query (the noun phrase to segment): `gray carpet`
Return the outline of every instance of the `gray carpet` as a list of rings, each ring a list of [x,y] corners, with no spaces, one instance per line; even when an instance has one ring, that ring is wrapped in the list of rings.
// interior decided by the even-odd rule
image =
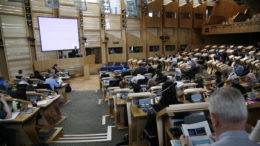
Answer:
[[[101,104],[98,104],[98,99],[101,99],[102,97],[101,93],[97,93],[94,91],[71,91],[73,92],[67,94],[69,99],[71,100],[71,102],[65,106],[61,105],[60,107],[61,111],[64,116],[67,116],[67,119],[60,124],[59,127],[63,127],[64,131],[63,131],[65,135],[68,134],[87,134],[106,133],[107,131],[107,126],[109,125],[113,125],[114,119],[110,119],[108,116],[106,119],[106,125],[102,125],[102,116],[104,115],[108,115],[108,106],[107,102],[103,101],[102,102]],[[117,130],[115,126],[112,129],[112,141],[100,142],[79,143],[69,144],[49,144],[52,145],[59,145],[70,146],[74,145],[95,146],[113,146],[123,140],[123,135],[128,132],[126,131],[128,130]]]

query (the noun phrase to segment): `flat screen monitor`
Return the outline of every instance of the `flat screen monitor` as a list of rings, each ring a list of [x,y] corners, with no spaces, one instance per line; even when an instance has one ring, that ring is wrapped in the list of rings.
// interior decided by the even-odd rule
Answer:
[[[78,23],[78,19],[58,18],[42,17],[38,17],[41,46],[42,51],[52,51],[67,50],[71,50],[75,48],[79,49],[79,40]]]

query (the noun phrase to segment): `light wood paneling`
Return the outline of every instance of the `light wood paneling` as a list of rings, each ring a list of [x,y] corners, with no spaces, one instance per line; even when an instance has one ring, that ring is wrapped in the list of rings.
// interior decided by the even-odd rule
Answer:
[[[84,23],[83,28],[85,30],[99,30],[100,28],[100,19],[97,17],[83,17],[83,25]]]
[[[73,6],[61,5],[59,9],[58,8],[59,12],[59,17],[63,17],[76,18],[79,16],[79,11],[75,10],[75,7]]]
[[[122,53],[120,54],[107,54],[108,60],[108,62],[121,62],[125,61],[125,55],[124,55],[126,52],[124,45],[124,40],[123,40],[119,38],[114,36],[115,35],[107,34],[107,37],[109,37],[109,39],[107,43],[107,50],[108,48],[117,47],[122,47]]]
[[[138,30],[140,30],[140,19],[132,18],[128,18],[126,19],[127,21],[126,25],[127,23],[127,31]]]
[[[192,28],[192,12],[193,6],[192,8],[192,3],[186,3],[188,4],[183,5],[185,6],[179,7],[179,26],[182,28]],[[186,13],[189,14],[190,17],[186,19],[187,18],[182,18],[182,13]]]
[[[146,58],[146,54],[145,56],[146,50],[145,41],[139,37],[137,37],[128,33],[126,34],[127,36],[127,40],[126,40],[127,42],[126,49],[128,49],[128,59],[135,58],[142,59]],[[142,46],[143,49],[142,52],[138,53],[130,53],[129,51],[129,47],[131,47],[132,46]]]
[[[195,8],[193,8],[193,15],[192,13],[193,20],[192,18],[193,22],[193,28],[201,28],[203,23],[204,20],[205,22],[206,16],[206,3],[202,4]],[[197,19],[196,16],[197,15],[199,14],[202,14],[202,16],[203,14],[202,19]]]
[[[40,13],[38,12],[43,13],[50,13],[50,14],[54,11],[50,8],[45,7],[45,1],[41,0],[30,0],[31,8],[32,12],[34,12],[38,13],[36,12]]]
[[[28,45],[27,36],[27,24],[25,19],[26,18],[22,16],[10,15],[2,15],[0,16],[1,22],[1,27],[3,43],[8,70],[9,75],[9,79],[13,79],[17,73],[17,70],[21,69],[23,70],[25,74],[31,72],[32,72],[32,68],[31,53]],[[19,8],[23,6],[22,5],[18,5],[17,9],[21,9]]]
[[[167,5],[164,5],[164,17],[163,21],[164,19],[163,26],[166,27],[178,27],[178,22],[179,16],[178,11],[179,5],[178,7],[179,3],[176,1],[172,2],[167,3]],[[167,18],[166,13],[168,12],[175,13],[176,18]]]
[[[88,11],[83,11],[83,15],[84,17],[87,16],[94,16],[99,17],[100,16],[99,3],[88,3],[87,10]]]
[[[6,14],[19,15],[23,16],[24,14],[23,6],[22,3],[17,3],[17,2],[15,3],[9,2],[2,0],[0,2],[0,14]]]
[[[121,15],[105,15],[105,18],[106,30],[121,30]]]
[[[147,8],[148,12],[144,17],[145,19],[145,26],[148,27],[161,27],[162,21],[162,0],[155,0],[149,3],[148,4]],[[159,16],[161,17],[149,17],[149,11],[154,11],[159,12]]]
[[[147,32],[148,34],[146,39],[148,39],[148,45],[146,47],[148,51],[148,58],[154,56],[155,54],[160,55],[161,55],[162,47],[162,43],[159,37],[160,36],[156,36],[151,34]],[[159,46],[159,50],[156,52],[150,52],[150,46]]]
[[[42,71],[46,71],[51,68],[54,64],[58,64],[58,68],[65,69],[77,67],[82,67],[86,64],[95,64],[95,57],[94,55],[90,55],[86,57],[73,58],[61,59],[60,59],[47,60],[37,61],[34,62],[34,66],[35,70]]]

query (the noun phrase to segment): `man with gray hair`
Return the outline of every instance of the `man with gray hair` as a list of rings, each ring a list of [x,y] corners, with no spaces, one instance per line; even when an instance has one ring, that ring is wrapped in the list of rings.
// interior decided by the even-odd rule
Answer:
[[[211,145],[213,146],[257,146],[257,144],[251,141],[248,137],[248,135],[245,130],[245,125],[247,121],[248,114],[247,109],[244,98],[240,91],[234,88],[230,87],[225,87],[227,88],[222,88],[215,90],[215,92],[210,96],[209,103],[209,108],[212,125],[213,128],[216,135],[217,142],[216,140],[216,142]],[[181,138],[181,142],[183,145],[187,144],[187,137],[182,136]]]

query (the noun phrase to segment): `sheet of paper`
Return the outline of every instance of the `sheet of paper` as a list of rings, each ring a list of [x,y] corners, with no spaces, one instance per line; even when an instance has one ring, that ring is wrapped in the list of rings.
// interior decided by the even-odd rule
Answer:
[[[18,116],[20,112],[13,112],[12,115],[12,117],[8,119],[0,119],[0,121],[8,121],[13,120]]]
[[[42,100],[44,101],[39,101],[37,102],[37,106],[43,105],[48,103],[48,100]]]
[[[212,140],[208,137],[212,134],[211,133],[208,122],[206,121],[202,121],[204,122],[200,122],[192,124],[182,124],[182,127],[183,133],[185,136],[189,136],[189,145],[198,146],[210,146],[212,142]]]

